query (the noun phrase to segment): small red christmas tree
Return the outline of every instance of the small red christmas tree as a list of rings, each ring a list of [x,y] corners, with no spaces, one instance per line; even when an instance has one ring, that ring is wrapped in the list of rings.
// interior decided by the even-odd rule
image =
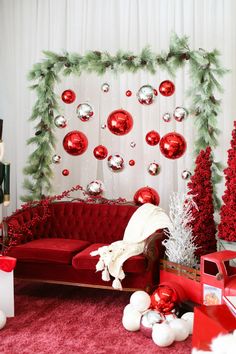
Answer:
[[[193,200],[196,204],[196,207],[193,207],[192,211],[192,215],[194,219],[190,225],[192,227],[193,235],[195,236],[194,243],[198,247],[195,253],[197,257],[209,253],[216,251],[216,228],[214,220],[213,190],[211,178],[211,167],[212,165],[211,148],[207,146],[206,150],[201,150],[199,154],[196,159],[196,165],[193,176],[191,178],[188,184],[189,192],[187,193],[193,195]]]
[[[228,151],[228,167],[224,170],[225,178],[226,182],[225,183],[226,189],[222,198],[224,203],[220,210],[220,223],[218,227],[218,237],[225,240],[230,241],[236,241],[236,121],[234,121],[234,128],[232,132],[231,148]]]

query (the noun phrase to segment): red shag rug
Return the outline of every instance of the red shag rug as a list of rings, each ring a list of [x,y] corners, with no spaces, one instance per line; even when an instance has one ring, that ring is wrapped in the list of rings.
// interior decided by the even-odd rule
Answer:
[[[0,332],[0,354],[39,354],[43,353],[54,354],[68,354],[72,353],[83,354],[135,354],[139,353],[146,354],[157,353],[164,354],[191,354],[191,336],[185,342],[176,342],[168,348],[158,348],[151,339],[147,338],[140,332],[129,332],[124,329],[121,322],[124,307],[129,303],[130,293],[59,285],[22,282],[15,283],[15,317],[7,319],[7,324]]]

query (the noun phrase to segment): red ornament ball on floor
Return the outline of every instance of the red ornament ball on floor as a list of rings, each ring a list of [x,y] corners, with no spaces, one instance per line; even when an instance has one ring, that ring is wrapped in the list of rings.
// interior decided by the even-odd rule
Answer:
[[[159,133],[153,130],[149,132],[146,135],[145,139],[148,145],[154,146],[158,144],[160,140],[160,136]]]
[[[162,95],[167,97],[173,95],[175,91],[175,87],[174,83],[168,80],[166,80],[162,82],[159,86],[159,91]]]
[[[70,104],[74,102],[76,98],[76,95],[74,91],[72,90],[66,90],[62,93],[61,97],[63,102],[67,104]]]
[[[151,306],[156,310],[161,312],[162,313],[167,313],[171,312],[174,308],[177,301],[177,295],[175,290],[163,285],[164,286],[158,286],[158,287],[153,293],[151,296]]]
[[[63,140],[63,146],[65,150],[68,154],[76,156],[79,155],[83,154],[87,149],[88,145],[88,141],[86,135],[80,131],[75,131],[77,130],[73,131],[72,131],[67,134],[66,135]]]
[[[68,169],[64,169],[62,172],[63,177],[64,176],[68,176],[69,174],[70,173]]]
[[[116,110],[110,113],[107,120],[107,125],[109,129],[113,134],[118,135],[124,135],[128,134],[131,130],[133,126],[133,119],[130,113],[122,109],[118,110]]]
[[[133,199],[135,203],[135,204],[140,205],[147,203],[150,203],[155,205],[159,205],[160,199],[159,195],[156,190],[150,187],[143,187],[139,189],[138,189],[135,194]]]
[[[174,132],[172,132],[165,135],[161,138],[159,146],[160,148],[161,153],[167,158],[171,159],[175,159],[179,158],[185,153],[187,146],[186,140],[184,138],[181,134]]]
[[[106,147],[102,145],[98,145],[98,146],[94,148],[93,153],[95,158],[99,160],[102,160],[106,158],[108,154],[108,151]]]

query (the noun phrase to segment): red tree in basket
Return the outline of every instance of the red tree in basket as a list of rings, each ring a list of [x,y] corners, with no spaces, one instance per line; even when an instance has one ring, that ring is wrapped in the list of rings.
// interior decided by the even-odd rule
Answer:
[[[236,121],[234,121],[234,128],[232,132],[231,148],[228,151],[228,167],[224,170],[225,178],[225,183],[226,189],[222,198],[224,203],[220,210],[220,223],[218,227],[218,237],[227,241],[236,241]]]
[[[193,197],[193,201],[197,204],[197,208],[193,207],[192,211],[192,215],[194,219],[190,225],[192,228],[193,234],[195,238],[194,242],[198,248],[195,253],[197,257],[209,253],[216,251],[216,228],[214,220],[213,190],[211,178],[212,173],[211,172],[212,159],[211,154],[211,148],[207,146],[206,150],[201,150],[195,161],[196,166],[193,174],[188,184],[189,192]]]

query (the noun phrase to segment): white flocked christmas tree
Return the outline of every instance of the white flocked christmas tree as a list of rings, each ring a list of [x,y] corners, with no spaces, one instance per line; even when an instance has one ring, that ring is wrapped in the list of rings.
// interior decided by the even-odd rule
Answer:
[[[173,262],[187,266],[192,267],[196,266],[197,262],[195,255],[196,247],[194,243],[194,238],[190,224],[193,219],[191,211],[194,202],[193,201],[191,196],[183,193],[173,193],[170,199],[170,212],[169,214],[172,225],[167,233],[167,239],[162,242],[166,248],[165,252],[167,257],[169,261]]]

